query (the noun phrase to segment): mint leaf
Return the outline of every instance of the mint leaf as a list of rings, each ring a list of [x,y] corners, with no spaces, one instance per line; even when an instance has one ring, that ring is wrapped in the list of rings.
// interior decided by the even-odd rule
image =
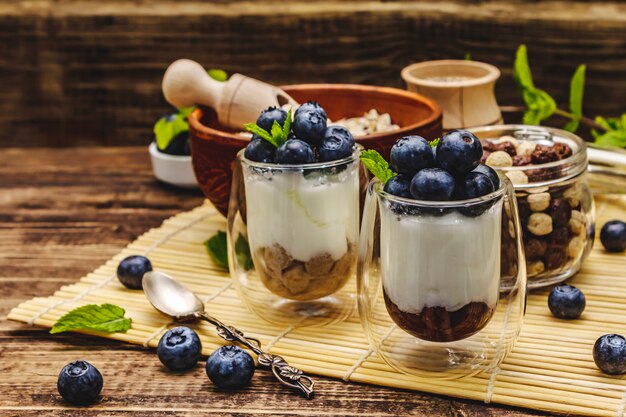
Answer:
[[[546,92],[536,88],[531,89],[526,89],[521,92],[528,109],[524,114],[523,119],[525,124],[530,124],[535,125],[546,119],[552,115],[556,109],[556,101]]]
[[[471,61],[472,60],[471,55],[468,51],[465,55],[464,60],[469,61]]]
[[[273,138],[271,134],[254,123],[249,123],[244,125],[245,129],[250,132],[259,136],[266,140],[276,147],[278,147],[279,146]]]
[[[574,117],[565,125],[565,129],[571,132],[576,132],[578,129],[582,115],[583,95],[584,91],[586,67],[585,65],[580,65],[575,72],[570,83],[570,97],[569,101],[570,111]]]
[[[516,54],[516,58],[514,64],[514,78],[517,84],[520,89],[535,89],[535,87],[532,78],[532,74],[529,65],[527,55],[527,51],[526,46],[523,44],[518,47]]]
[[[238,263],[243,269],[247,271],[253,268],[253,263],[248,242],[241,234],[239,236],[235,244],[235,251]]]
[[[377,151],[373,150],[366,150],[361,153],[360,158],[361,161],[371,173],[375,176],[384,184],[390,179],[397,175],[397,174],[390,169],[388,163]]]
[[[437,138],[430,142],[431,149],[432,148],[436,148],[439,143],[441,139],[439,138]]]
[[[219,81],[223,82],[228,80],[228,75],[224,70],[220,69],[209,69],[207,72],[210,77],[218,81]]]
[[[592,134],[595,140],[595,144],[602,147],[613,147],[626,148],[626,113],[621,115],[621,117],[609,118],[604,118],[600,116],[596,117],[595,121],[604,128],[607,132],[599,132],[596,130],[592,130]]]
[[[292,124],[291,115],[291,109],[289,109],[287,115],[286,119],[283,125],[283,136],[287,141],[291,128],[291,122]]]
[[[54,334],[74,330],[91,330],[110,333],[115,332],[126,332],[131,326],[131,319],[124,317],[125,311],[123,308],[112,304],[104,304],[100,305],[90,304],[75,309],[62,316],[53,326],[49,333]]]
[[[179,134],[189,130],[188,121],[187,123],[186,115],[182,115],[180,112],[172,115],[163,117],[158,120],[154,126],[153,131],[155,135],[157,146],[160,150],[165,150],[171,141]]]
[[[181,116],[186,120],[188,117],[196,108],[195,106],[191,106],[191,107],[178,108],[178,114]]]
[[[279,147],[286,139],[286,137],[283,137],[283,129],[281,125],[275,120],[274,121],[271,130],[271,134],[273,139]]]
[[[217,233],[210,238],[204,242],[207,252],[213,261],[219,266],[224,268],[228,270],[227,241],[227,237],[225,231],[217,231]]]

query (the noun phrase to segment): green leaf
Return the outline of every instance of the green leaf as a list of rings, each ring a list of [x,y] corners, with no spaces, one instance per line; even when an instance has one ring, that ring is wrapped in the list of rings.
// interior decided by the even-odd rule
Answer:
[[[215,80],[223,82],[228,80],[228,75],[224,70],[220,69],[209,69],[207,72],[211,78],[215,79]]]
[[[536,88],[532,89],[527,89],[522,91],[523,98],[528,108],[523,117],[524,123],[527,124],[531,124],[535,125],[546,119],[552,115],[556,109],[556,101],[546,92]]]
[[[159,119],[154,126],[153,131],[155,135],[157,146],[160,150],[164,150],[177,135],[181,133],[189,130],[188,121],[187,123],[186,115],[182,115],[181,113],[177,113],[170,116],[165,116]]]
[[[213,261],[220,266],[228,270],[227,241],[227,237],[225,231],[217,231],[217,233],[210,238],[204,242],[207,252]]]
[[[471,61],[472,60],[471,55],[468,51],[465,55],[464,60],[469,61]]]
[[[235,244],[235,251],[237,259],[238,264],[246,271],[252,269],[254,265],[252,259],[248,242],[243,235],[239,235]]]
[[[377,151],[373,150],[366,150],[361,153],[360,158],[361,162],[366,166],[371,173],[375,176],[384,184],[390,179],[397,175],[397,174],[390,169],[388,163]]]
[[[281,125],[275,120],[274,121],[271,130],[271,134],[278,147],[286,140],[286,137],[283,137],[283,129]]]
[[[195,106],[190,106],[192,107],[188,107],[178,108],[178,114],[184,118],[187,119],[188,117],[196,108]]]
[[[437,138],[430,142],[430,144],[431,148],[435,148],[439,143],[441,139],[439,138]]]
[[[570,97],[569,101],[570,111],[574,117],[573,119],[566,124],[565,129],[571,132],[576,132],[579,126],[582,115],[583,95],[584,91],[586,67],[585,65],[580,65],[572,77],[570,85]]]
[[[594,120],[607,131],[603,132],[599,132],[596,130],[592,130],[592,134],[595,140],[595,144],[604,147],[613,147],[626,148],[626,112],[620,116],[622,117],[604,118],[598,115]]]
[[[287,115],[286,119],[283,125],[283,137],[284,137],[286,141],[288,137],[291,129],[291,122],[292,124],[291,115],[291,109],[289,109]]]
[[[90,304],[75,309],[62,316],[53,326],[49,333],[54,334],[74,330],[91,330],[110,333],[115,332],[126,332],[131,326],[131,318],[124,318],[125,310],[122,308],[112,304],[104,304],[100,305]]]
[[[271,134],[257,125],[256,123],[249,123],[244,125],[245,129],[250,132],[259,136],[266,140],[276,147],[278,147],[279,146],[273,138]]]
[[[517,84],[520,89],[535,89],[530,68],[528,63],[527,52],[526,46],[523,44],[518,47],[516,54],[516,57],[514,65],[514,78]]]

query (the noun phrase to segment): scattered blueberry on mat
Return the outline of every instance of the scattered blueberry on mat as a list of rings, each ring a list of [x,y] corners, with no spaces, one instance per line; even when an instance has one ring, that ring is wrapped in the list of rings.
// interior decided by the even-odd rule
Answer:
[[[61,370],[58,378],[57,385],[58,391],[63,398],[68,402],[74,405],[88,405],[93,403],[98,399],[103,386],[103,378],[98,369],[86,361],[79,360],[68,364]]]
[[[593,348],[593,355],[594,361],[600,370],[605,373],[611,375],[616,375],[626,373],[626,338],[623,336],[615,334],[606,334],[597,339]]]
[[[255,365],[254,361],[250,355],[239,347],[232,345],[227,345],[219,348],[212,353],[207,360],[206,365],[206,372],[208,377],[217,387],[234,389],[243,387],[247,385],[251,379],[255,371]]]
[[[623,252],[626,248],[626,223],[619,220],[613,220],[604,224],[601,230],[600,237],[601,242],[608,252]]]
[[[120,282],[128,288],[131,289],[141,289],[143,276],[145,273],[153,270],[150,260],[144,256],[134,255],[125,258],[120,263],[117,269],[117,276]]]
[[[202,345],[200,340],[195,331],[187,327],[181,326],[168,330],[160,339],[157,350],[157,354],[160,361],[169,369],[173,371],[182,371],[190,369],[195,366],[201,357]]]
[[[586,307],[586,299],[583,293],[576,287],[572,285],[563,283],[554,287],[551,291],[548,298],[548,305],[550,310],[555,317],[562,319],[578,319]]]

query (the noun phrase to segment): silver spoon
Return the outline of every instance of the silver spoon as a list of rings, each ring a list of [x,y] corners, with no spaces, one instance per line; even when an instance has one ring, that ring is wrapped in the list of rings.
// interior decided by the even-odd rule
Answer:
[[[204,320],[215,325],[219,336],[228,341],[236,341],[247,347],[258,355],[258,361],[260,365],[270,368],[273,374],[282,384],[301,391],[308,398],[312,398],[314,394],[314,381],[299,369],[291,366],[280,356],[264,352],[258,339],[247,337],[233,326],[228,326],[206,313],[203,302],[189,289],[166,274],[155,271],[144,273],[142,283],[143,289],[148,299],[155,309],[179,322],[191,322],[199,320]]]

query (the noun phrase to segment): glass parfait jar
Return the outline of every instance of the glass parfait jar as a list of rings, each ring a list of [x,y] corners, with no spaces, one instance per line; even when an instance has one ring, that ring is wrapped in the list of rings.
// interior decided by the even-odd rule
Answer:
[[[250,309],[266,320],[275,324],[305,326],[324,325],[344,320],[354,311],[356,290],[354,276],[356,268],[358,238],[360,181],[363,171],[359,159],[360,147],[350,157],[335,161],[300,165],[266,164],[246,159],[242,150],[237,156],[228,215],[228,243],[230,272],[240,297]],[[248,252],[253,260],[249,263]]]
[[[502,167],[491,166],[510,178],[514,186],[518,204],[527,264],[528,284],[531,289],[544,287],[564,281],[579,271],[583,262],[591,251],[595,233],[595,217],[594,202],[588,183],[587,167],[588,162],[585,142],[576,135],[560,129],[521,125],[501,125],[469,129],[482,141],[511,142],[517,150],[529,146],[543,145],[543,150],[558,146],[567,145],[571,150],[571,155],[547,163]],[[528,160],[540,160],[541,155],[532,155]]]
[[[498,191],[479,198],[461,201],[421,201],[403,198],[386,193],[378,180],[373,180],[368,186],[360,239],[358,271],[358,304],[361,320],[372,349],[388,364],[399,371],[423,377],[451,379],[472,375],[496,367],[512,348],[520,330],[524,312],[526,288],[526,274],[517,209],[512,186],[504,178]]]

